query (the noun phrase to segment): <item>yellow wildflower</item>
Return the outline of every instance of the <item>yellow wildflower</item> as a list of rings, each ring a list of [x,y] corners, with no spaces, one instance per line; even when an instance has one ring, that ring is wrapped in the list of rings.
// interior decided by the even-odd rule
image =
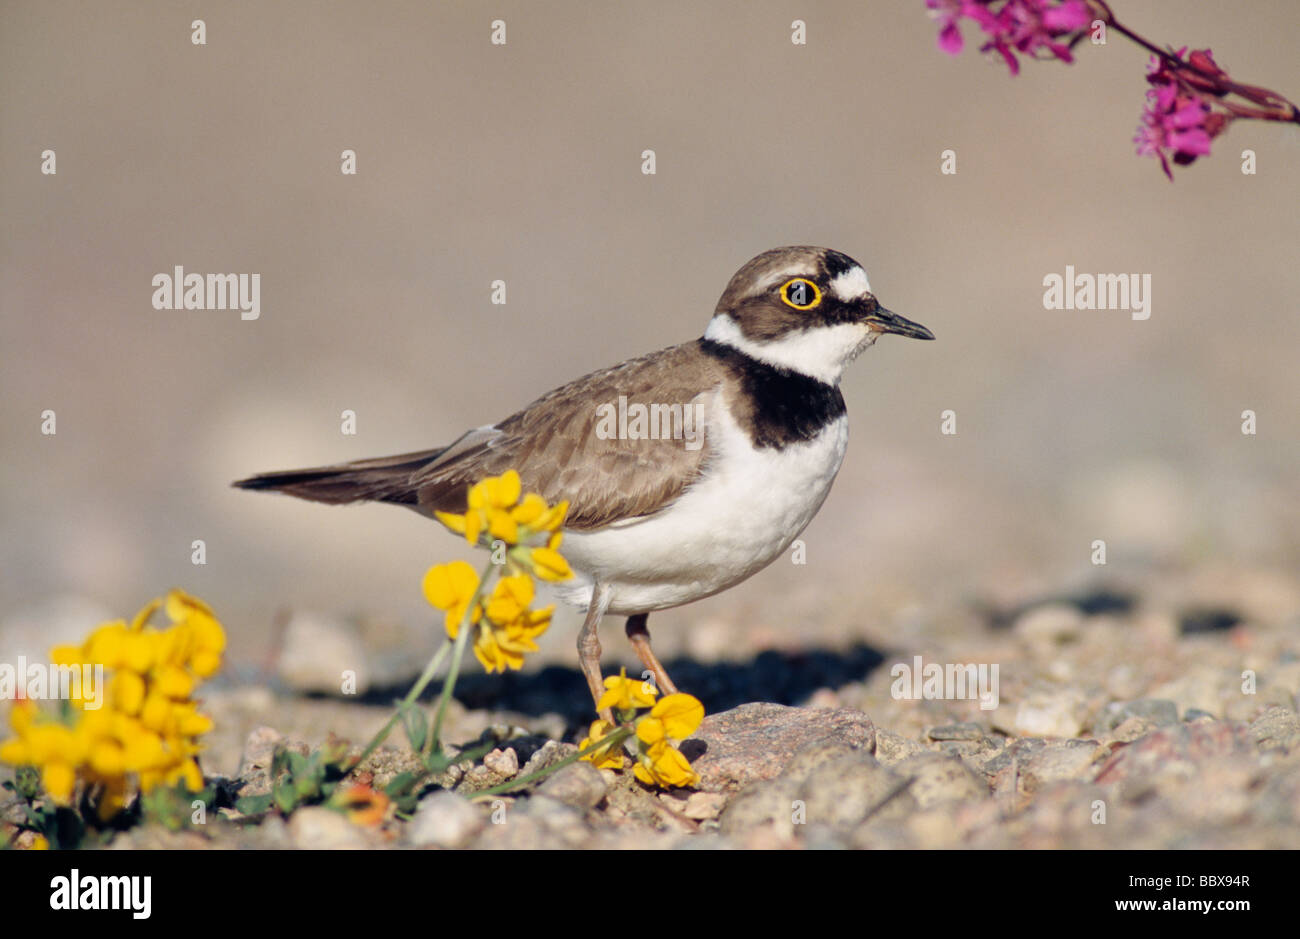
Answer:
[[[611,708],[616,711],[628,711],[653,706],[657,692],[645,682],[626,678],[626,669],[622,669],[619,676],[609,676],[605,678],[604,683],[606,690],[597,704],[597,710]]]
[[[678,693],[666,696],[654,705],[650,713],[637,722],[636,730],[638,739],[649,746],[669,738],[681,741],[694,733],[703,719],[704,711],[702,704],[691,695]]]
[[[461,623],[479,586],[478,574],[467,561],[455,561],[445,565],[436,565],[430,568],[423,579],[423,592],[429,603],[436,608],[446,610],[445,624],[449,636],[454,639],[457,635]],[[477,623],[482,613],[477,604],[471,614],[471,623]]]
[[[486,617],[497,624],[504,625],[515,621],[528,609],[534,598],[535,588],[531,578],[526,574],[502,577],[495,586],[486,606]]]
[[[667,740],[661,740],[642,753],[633,769],[635,777],[644,783],[663,787],[674,786],[686,787],[696,785],[700,779],[683,755],[669,744]]]
[[[608,768],[618,770],[623,767],[623,750],[621,744],[607,745],[580,758],[591,762],[598,768]],[[579,749],[583,750],[612,733],[619,726],[602,719],[598,719],[591,724],[588,735],[579,745]]]

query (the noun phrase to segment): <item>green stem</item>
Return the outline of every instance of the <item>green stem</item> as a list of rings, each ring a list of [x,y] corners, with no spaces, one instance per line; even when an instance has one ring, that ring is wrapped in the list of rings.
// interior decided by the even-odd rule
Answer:
[[[431,657],[422,674],[385,725],[371,740],[360,756],[352,762],[349,770],[354,769],[362,764],[384,741],[397,723],[406,707],[414,704],[437,672],[451,647],[451,641],[444,641],[436,653]]]
[[[471,621],[474,612],[478,609],[490,576],[496,565],[489,560],[480,577],[479,584],[463,616],[457,632],[454,652],[447,676],[444,682],[432,732],[426,740],[424,752],[429,754],[435,746],[441,750],[441,731],[444,718],[457,680],[464,651],[473,628]]]
[[[533,781],[544,777],[612,743],[620,744],[634,734],[630,726],[620,726],[605,737],[583,749],[555,763],[524,776],[471,794],[471,799],[505,793],[528,784]]]

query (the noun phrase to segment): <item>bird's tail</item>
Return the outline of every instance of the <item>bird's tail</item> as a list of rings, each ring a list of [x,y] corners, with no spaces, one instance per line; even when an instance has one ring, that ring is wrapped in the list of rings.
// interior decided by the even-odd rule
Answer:
[[[379,501],[413,505],[417,503],[417,493],[411,479],[417,471],[426,467],[449,448],[440,448],[387,457],[361,460],[328,466],[259,474],[234,482],[233,486],[241,489],[278,491],[300,498],[323,503],[340,504],[361,501]]]

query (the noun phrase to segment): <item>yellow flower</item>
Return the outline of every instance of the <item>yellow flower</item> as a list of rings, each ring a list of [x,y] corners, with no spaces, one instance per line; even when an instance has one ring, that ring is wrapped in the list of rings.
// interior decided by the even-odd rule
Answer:
[[[605,678],[604,683],[606,690],[597,704],[597,710],[611,708],[617,711],[626,711],[653,706],[657,692],[644,682],[626,678],[626,669],[622,669],[619,676],[609,676]]]
[[[529,525],[535,531],[556,532],[562,525],[567,515],[569,504],[567,500],[558,503]]]
[[[582,757],[583,760],[592,762],[597,768],[609,768],[617,770],[621,769],[623,765],[623,750],[621,744],[608,744]],[[579,745],[579,749],[583,750],[607,736],[615,730],[618,725],[606,721],[601,718],[591,723],[588,735]]]
[[[669,738],[681,741],[694,733],[703,719],[704,711],[702,704],[691,695],[679,693],[666,696],[654,705],[650,713],[637,722],[636,731],[638,739],[651,746]]]
[[[36,835],[31,844],[28,850],[49,850],[50,845],[48,839],[43,835]]]
[[[69,803],[80,781],[93,788],[98,816],[105,821],[122,811],[135,787],[146,793],[159,784],[181,784],[194,791],[203,787],[202,773],[193,757],[202,749],[196,738],[212,729],[212,722],[191,699],[197,680],[216,672],[226,643],[224,629],[205,603],[177,589],[165,596],[151,601],[128,624],[120,620],[100,624],[81,646],[56,646],[50,657],[60,664],[97,663],[112,672],[104,708],[86,710],[84,701],[73,701],[72,724],[38,720],[35,708],[29,701],[13,708],[10,723],[18,736],[0,745],[0,761],[39,768],[45,792],[56,803]],[[172,623],[162,631],[148,624],[161,607]]]
[[[145,699],[146,687],[144,679],[136,672],[123,670],[115,673],[109,684],[109,697],[114,708],[129,715],[138,715]]]
[[[61,761],[52,761],[44,763],[41,774],[42,784],[47,794],[58,804],[65,805],[70,802],[76,779],[76,774],[73,764]]]
[[[505,624],[499,624],[489,620],[480,624],[474,647],[476,656],[488,672],[522,669],[525,652],[539,651],[534,639],[548,628],[554,607],[550,606],[541,610],[523,610],[515,620]]]
[[[546,501],[539,495],[531,492],[524,495],[517,505],[509,511],[512,520],[518,524],[532,528],[537,528],[535,522],[543,517],[549,510]]]
[[[423,578],[423,592],[429,603],[436,608],[446,610],[445,624],[449,636],[454,639],[457,635],[461,623],[479,586],[479,575],[467,561],[454,561],[449,564],[432,566]],[[477,623],[482,612],[477,603],[471,614],[471,623]]]
[[[684,787],[698,784],[699,778],[683,755],[665,740],[661,740],[643,753],[634,767],[634,774],[637,779],[647,784],[664,787],[675,786]]]
[[[541,579],[552,582],[557,582],[569,579],[574,575],[567,561],[559,552],[550,546],[531,549],[530,554],[534,573]]]
[[[515,621],[528,609],[534,598],[535,588],[531,578],[526,574],[501,577],[494,588],[492,595],[486,606],[486,616],[496,624],[504,625]]]
[[[523,494],[521,480],[516,470],[509,470],[498,477],[488,477],[470,487],[467,496],[467,509],[464,513],[434,512],[435,517],[453,532],[463,535],[469,544],[476,545],[485,531],[491,539],[498,539],[512,546],[523,543],[537,533],[557,531],[567,514],[568,502],[563,502],[548,508],[546,501],[536,493]]]
[[[498,477],[488,477],[471,487],[468,496],[468,506],[473,509],[510,509],[519,501],[522,491],[521,478],[515,470],[511,469]]]

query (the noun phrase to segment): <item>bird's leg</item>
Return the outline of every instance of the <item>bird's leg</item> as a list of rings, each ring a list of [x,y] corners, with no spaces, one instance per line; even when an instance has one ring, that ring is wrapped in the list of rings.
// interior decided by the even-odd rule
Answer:
[[[577,639],[580,667],[587,680],[594,704],[598,703],[605,690],[600,665],[601,646],[597,634],[597,629],[609,601],[609,589],[598,583],[593,586],[593,591],[587,614]],[[600,712],[601,718],[612,723],[613,717],[608,708]]]
[[[664,668],[652,651],[650,637],[647,626],[648,613],[640,613],[627,618],[626,633],[640,659],[653,675],[657,686],[663,694],[676,694],[677,689]]]

